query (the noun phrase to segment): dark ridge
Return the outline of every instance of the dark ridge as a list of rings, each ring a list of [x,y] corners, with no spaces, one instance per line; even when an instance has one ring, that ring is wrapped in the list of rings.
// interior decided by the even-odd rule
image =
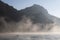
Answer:
[[[54,27],[54,25],[50,25],[50,24],[54,24],[54,21],[55,23],[60,25],[60,19],[54,16],[52,16],[52,15],[48,14],[48,11],[43,7],[39,5],[35,4],[31,6],[21,10],[17,10],[11,6],[1,1],[0,1],[0,32],[16,32],[17,30],[20,32],[22,31],[22,32],[31,32],[31,31],[35,31],[35,29],[34,28],[36,27],[34,27],[35,26],[35,24],[39,26],[37,28],[36,31],[49,31],[52,27]],[[24,23],[26,21],[22,20],[24,18],[26,17],[27,19],[29,18],[29,19],[31,19],[31,21],[33,22],[33,24],[31,23],[32,25],[31,26],[29,25],[29,26],[28,25],[29,23],[26,23],[27,25],[24,25],[25,23]],[[41,26],[40,24],[42,24]],[[26,26],[28,26],[28,28]],[[20,26],[20,25],[22,25]],[[22,20],[22,21],[21,20]],[[37,24],[36,24],[37,23]],[[40,23],[40,24],[39,23]],[[23,28],[22,28],[23,27]],[[22,28],[22,29],[21,28]],[[33,29],[34,29],[34,30]]]
[[[9,20],[14,21],[19,21],[20,19],[19,20],[20,16],[17,10],[11,6],[10,6],[7,4],[1,1],[0,2],[0,17],[5,17],[6,19],[7,20],[8,20],[11,21]],[[6,17],[7,17],[8,18],[6,18]]]
[[[46,9],[39,5],[35,4],[32,6],[19,11],[21,14],[26,16],[27,17],[32,18],[30,19],[34,22],[32,23],[53,23],[52,19],[50,19],[46,16],[49,15]]]

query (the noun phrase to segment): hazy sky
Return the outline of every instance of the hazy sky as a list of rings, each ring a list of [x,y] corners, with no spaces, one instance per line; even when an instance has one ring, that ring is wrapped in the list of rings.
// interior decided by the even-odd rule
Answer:
[[[33,4],[37,4],[42,6],[46,9],[48,10],[49,14],[56,16],[60,18],[60,0],[1,0],[4,1],[6,3],[7,3],[17,9],[20,10],[33,5]]]

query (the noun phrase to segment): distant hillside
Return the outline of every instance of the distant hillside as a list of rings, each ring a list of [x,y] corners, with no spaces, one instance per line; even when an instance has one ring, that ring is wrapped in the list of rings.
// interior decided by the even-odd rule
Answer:
[[[53,23],[52,19],[51,19],[48,17],[49,15],[46,9],[39,5],[34,4],[33,6],[29,7],[19,11],[21,14],[26,16],[27,17],[31,18],[32,21],[33,19],[33,23]]]
[[[17,10],[11,6],[10,6],[7,4],[1,1],[0,2],[0,32],[4,32],[9,31],[9,32],[15,30],[15,29],[17,26],[16,25],[16,21],[17,23],[19,19],[20,22],[20,19],[19,14]],[[14,29],[14,27],[15,27],[15,28]]]
[[[56,17],[49,14],[48,14],[47,10],[43,7],[39,5],[35,4],[30,7],[28,7],[24,9],[21,10],[17,10],[11,6],[1,1],[0,2],[0,32],[39,32],[44,31],[42,32],[49,31],[53,28],[51,27],[54,27],[55,24],[60,24],[60,20],[59,22],[60,19]]]
[[[7,21],[16,21],[20,20],[19,17],[20,19],[19,15],[20,16],[17,10],[11,6],[10,6],[7,4],[1,1],[0,2],[0,17],[5,17]]]

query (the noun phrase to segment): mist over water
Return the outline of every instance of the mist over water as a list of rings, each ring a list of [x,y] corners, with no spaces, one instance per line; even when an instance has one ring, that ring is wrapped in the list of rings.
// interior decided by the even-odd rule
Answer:
[[[1,17],[0,20],[1,18],[0,23],[3,23],[1,24],[3,25],[0,24],[1,27],[2,25],[1,29],[0,27],[0,32],[60,32],[60,28],[59,25],[55,24],[57,23],[45,24],[37,23],[33,24],[31,19],[29,18],[23,17],[23,19],[19,22],[9,22],[7,23],[4,19],[4,17]]]
[[[40,5],[36,4],[31,5],[33,6],[27,7],[24,9],[18,10],[13,7],[12,6],[5,3],[0,0],[0,39],[3,40],[27,40],[25,39],[30,40],[38,40],[36,39],[41,40],[51,40],[49,39],[54,40],[59,40],[60,38],[60,36],[58,35],[53,35],[56,34],[60,34],[59,31],[60,33],[60,18],[58,18],[52,15],[50,15],[46,9]]]
[[[22,32],[60,32],[60,26],[59,28],[60,25],[58,25],[55,23],[47,24],[43,24],[39,23],[33,24],[31,20],[29,19],[24,19],[18,24],[20,24],[18,28],[18,30],[20,30]]]
[[[11,6],[10,6],[7,4],[1,1],[0,2],[0,32],[60,32],[60,18],[58,18],[49,14],[48,14],[47,10],[43,7],[39,5],[35,4],[30,7],[24,8],[26,9],[18,10],[17,10]]]

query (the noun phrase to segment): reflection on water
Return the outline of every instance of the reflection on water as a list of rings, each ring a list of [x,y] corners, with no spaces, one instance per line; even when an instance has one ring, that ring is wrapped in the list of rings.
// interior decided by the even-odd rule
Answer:
[[[60,35],[16,35],[14,36],[0,36],[0,40],[60,40]]]

